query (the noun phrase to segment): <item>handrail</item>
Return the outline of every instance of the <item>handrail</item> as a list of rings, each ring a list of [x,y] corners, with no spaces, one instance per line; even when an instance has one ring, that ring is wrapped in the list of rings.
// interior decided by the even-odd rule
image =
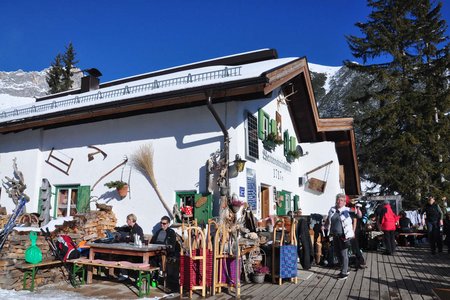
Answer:
[[[41,104],[31,103],[28,107],[20,108],[13,108],[9,110],[2,111],[0,114],[0,120],[12,117],[18,118],[35,113],[40,113],[49,111],[58,108],[63,108],[72,107],[83,103],[87,103],[121,96],[131,94],[173,86],[209,80],[231,77],[241,75],[241,66],[235,67],[226,67],[223,69],[195,74],[188,73],[188,75],[159,81],[156,79],[152,82],[131,86],[125,86],[125,87],[103,92],[99,91],[83,96],[74,96],[73,98],[57,101],[55,100],[50,103]]]

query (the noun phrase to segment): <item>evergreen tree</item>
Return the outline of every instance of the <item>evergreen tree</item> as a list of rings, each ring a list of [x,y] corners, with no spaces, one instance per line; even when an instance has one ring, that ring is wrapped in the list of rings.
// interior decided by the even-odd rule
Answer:
[[[49,94],[54,94],[63,91],[62,82],[61,82],[64,70],[62,64],[62,59],[61,54],[57,54],[57,55],[51,65],[46,77],[46,81],[49,86]]]
[[[363,60],[364,66],[346,61],[346,66],[365,74],[370,80],[363,93],[353,100],[366,110],[354,119],[358,130],[358,156],[362,177],[381,186],[381,194],[399,193],[405,198],[405,207],[417,207],[422,196],[430,192],[438,199],[450,193],[449,132],[449,50],[448,37],[444,34],[447,26],[440,14],[442,3],[435,3],[428,0],[368,0],[368,4],[372,11],[366,23],[356,23],[364,37],[348,36],[347,40],[354,56]],[[379,64],[375,59],[384,60]]]
[[[50,89],[48,93],[52,94],[61,92],[66,91],[72,88],[73,80],[71,79],[73,75],[72,69],[75,68],[78,61],[75,60],[75,56],[76,54],[72,43],[69,43],[63,56],[59,52],[53,61],[55,62],[52,63],[46,79]]]
[[[70,78],[74,75],[73,74],[72,70],[78,62],[74,59],[76,54],[72,43],[70,42],[66,49],[65,53],[63,57],[64,66],[63,79],[62,77],[64,90],[68,90],[72,88],[73,80]]]

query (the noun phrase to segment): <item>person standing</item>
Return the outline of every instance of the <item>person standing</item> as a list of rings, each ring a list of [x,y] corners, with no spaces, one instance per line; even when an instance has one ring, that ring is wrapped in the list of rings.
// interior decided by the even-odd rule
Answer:
[[[445,243],[447,247],[449,255],[450,253],[450,212],[447,212],[445,216],[444,222],[443,232],[446,237],[445,239]]]
[[[356,202],[354,211],[351,211],[350,214],[352,218],[353,226],[353,230],[355,234],[355,238],[351,239],[351,243],[352,251],[356,258],[355,267],[357,269],[361,269],[366,268],[366,265],[365,260],[361,251],[360,248],[358,239],[363,233],[362,226],[363,228],[363,221],[362,223],[363,214],[361,208],[362,208],[362,204],[361,203],[357,203]]]
[[[398,216],[393,212],[388,200],[386,200],[383,206],[379,217],[379,221],[380,225],[379,226],[383,232],[383,241],[385,246],[385,250],[383,254],[387,255],[391,255],[395,253],[396,245],[395,239],[395,235],[396,225],[398,221]]]
[[[349,273],[348,268],[349,261],[348,256],[348,248],[350,245],[350,240],[354,238],[353,223],[350,214],[349,208],[345,206],[346,202],[346,198],[345,194],[337,194],[335,206],[331,207],[328,213],[328,216],[324,226],[328,229],[333,239],[333,246],[335,255],[337,255],[340,263],[341,263],[341,270],[338,276],[339,279],[346,279]]]
[[[441,209],[435,201],[434,196],[428,196],[428,202],[425,206],[423,211],[425,215],[425,222],[427,229],[431,252],[434,256],[436,253],[436,245],[439,252],[442,252],[443,245],[442,244],[442,239],[440,233],[440,228],[443,224],[443,213]]]

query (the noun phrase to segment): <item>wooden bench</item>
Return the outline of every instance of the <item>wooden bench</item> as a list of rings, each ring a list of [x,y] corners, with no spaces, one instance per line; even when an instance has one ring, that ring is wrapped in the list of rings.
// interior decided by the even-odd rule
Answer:
[[[416,232],[402,232],[397,234],[399,235],[397,236],[404,236],[406,237],[411,236],[420,237],[428,235],[426,234],[428,233]]]
[[[134,263],[126,261],[109,261],[98,259],[91,260],[86,258],[80,258],[67,261],[73,264],[73,276],[81,275],[82,279],[82,284],[84,284],[85,268],[91,268],[95,267],[102,268],[107,268],[111,276],[115,269],[121,269],[130,270],[138,272],[138,277],[136,283],[138,290],[138,297],[148,296],[150,293],[150,289],[152,282],[152,273],[161,269],[158,267],[154,267],[148,264],[140,263]]]
[[[415,246],[417,243],[416,239],[419,237],[422,237],[427,235],[427,233],[421,232],[398,232],[397,235],[399,245],[406,246],[408,241],[410,245],[411,246]]]
[[[62,266],[63,262],[58,260],[54,260],[50,261],[45,261],[38,263],[34,264],[30,264],[26,263],[15,267],[23,271],[24,271],[23,284],[23,289],[27,291],[26,284],[28,277],[30,277],[31,281],[31,285],[29,289],[28,290],[32,291],[34,290],[35,282],[35,278],[39,268],[49,268]]]

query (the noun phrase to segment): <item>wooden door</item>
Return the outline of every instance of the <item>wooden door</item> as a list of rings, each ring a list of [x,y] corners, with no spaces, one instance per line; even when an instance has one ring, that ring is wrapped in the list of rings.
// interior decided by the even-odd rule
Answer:
[[[265,186],[261,186],[261,218],[265,218],[269,216],[270,212],[270,205],[269,188]]]

